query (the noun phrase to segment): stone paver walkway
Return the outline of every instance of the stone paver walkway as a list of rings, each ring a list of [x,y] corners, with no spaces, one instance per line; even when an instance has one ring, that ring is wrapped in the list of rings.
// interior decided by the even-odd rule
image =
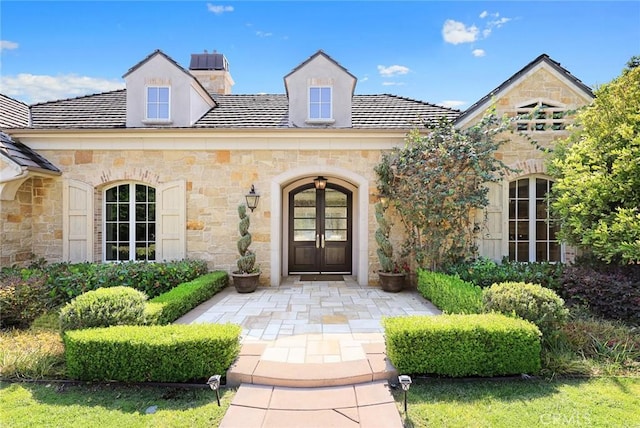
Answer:
[[[352,277],[345,276],[344,281],[328,282],[321,281],[303,282],[296,276],[290,276],[280,287],[260,287],[253,293],[239,294],[232,285],[179,319],[176,323],[234,323],[243,326],[240,356],[227,373],[227,386],[240,386],[222,423],[223,427],[261,428],[290,427],[402,427],[402,422],[388,386],[388,378],[397,374],[386,358],[382,323],[382,317],[413,315],[435,315],[441,312],[414,290],[404,290],[398,293],[387,293],[376,287],[358,285]]]

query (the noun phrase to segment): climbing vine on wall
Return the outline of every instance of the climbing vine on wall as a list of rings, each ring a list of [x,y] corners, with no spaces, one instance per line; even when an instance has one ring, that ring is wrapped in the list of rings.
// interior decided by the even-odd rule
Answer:
[[[472,257],[477,254],[476,241],[481,224],[478,214],[489,204],[487,183],[499,181],[510,169],[495,157],[495,153],[505,141],[497,138],[498,134],[509,129],[508,120],[500,120],[490,111],[478,124],[465,130],[456,129],[452,123],[444,121],[437,124],[430,129],[414,129],[406,137],[405,145],[384,154],[375,171],[378,177],[378,189],[381,194],[389,198],[406,230],[406,238],[402,249],[403,255],[410,255],[414,257],[419,267],[437,271],[449,263]]]

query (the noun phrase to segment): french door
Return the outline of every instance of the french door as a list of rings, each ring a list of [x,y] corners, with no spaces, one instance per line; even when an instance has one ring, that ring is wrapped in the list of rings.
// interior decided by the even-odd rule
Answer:
[[[289,195],[289,273],[339,273],[350,274],[352,270],[352,192],[340,186],[328,183],[325,189],[316,189],[312,183],[294,189]]]

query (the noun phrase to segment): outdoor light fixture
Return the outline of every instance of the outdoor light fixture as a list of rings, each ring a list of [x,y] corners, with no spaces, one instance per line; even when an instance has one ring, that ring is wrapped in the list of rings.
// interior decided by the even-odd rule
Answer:
[[[212,375],[207,382],[211,389],[215,391],[216,393],[217,403],[219,407],[220,405],[219,389],[220,385],[221,375]]]
[[[404,392],[404,407],[405,415],[407,412],[407,392],[409,389],[412,382],[411,377],[407,375],[402,375],[398,376],[399,383],[400,383]]]
[[[383,207],[387,207],[389,200],[389,199],[387,196],[383,195],[378,195],[379,202],[381,203]]]
[[[318,177],[314,179],[315,188],[318,190],[323,190],[326,188],[327,180],[328,179],[322,176],[318,176]]]
[[[260,195],[255,192],[255,188],[253,184],[251,186],[250,192],[247,194],[245,196],[247,207],[253,212],[256,207],[257,207],[260,196]]]

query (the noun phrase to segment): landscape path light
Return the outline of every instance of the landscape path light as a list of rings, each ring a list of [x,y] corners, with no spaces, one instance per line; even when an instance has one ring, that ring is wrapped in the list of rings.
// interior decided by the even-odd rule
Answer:
[[[407,393],[409,389],[412,382],[411,377],[407,375],[402,375],[398,376],[399,383],[400,383],[404,392],[404,407],[405,415],[407,412]]]
[[[207,382],[211,389],[215,391],[218,405],[219,406],[221,405],[220,400],[219,393],[219,389],[220,385],[221,375],[212,375]]]

